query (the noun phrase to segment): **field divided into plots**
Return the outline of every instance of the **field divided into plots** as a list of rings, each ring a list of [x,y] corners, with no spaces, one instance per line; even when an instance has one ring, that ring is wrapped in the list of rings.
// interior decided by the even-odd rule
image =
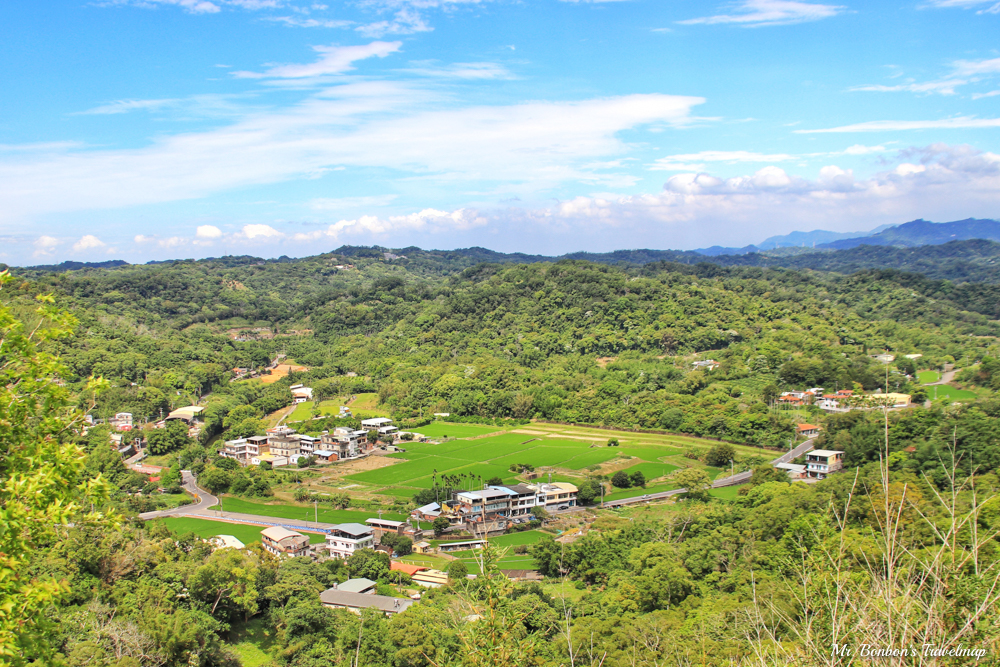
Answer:
[[[552,425],[536,426],[497,432],[497,427],[449,424],[439,422],[419,430],[426,435],[441,432],[463,433],[465,437],[440,443],[405,443],[406,452],[387,455],[399,462],[392,465],[348,476],[352,482],[376,487],[388,495],[402,496],[407,492],[430,488],[445,475],[486,479],[498,477],[509,483],[517,482],[517,475],[509,470],[512,464],[528,464],[568,481],[574,474],[581,475],[588,467],[601,465],[622,457],[633,457],[629,471],[640,470],[650,479],[668,474],[678,466],[663,461],[667,457],[677,456],[693,442],[705,445],[705,441],[690,438],[609,432],[595,432]],[[607,439],[620,435],[621,446],[606,447]]]

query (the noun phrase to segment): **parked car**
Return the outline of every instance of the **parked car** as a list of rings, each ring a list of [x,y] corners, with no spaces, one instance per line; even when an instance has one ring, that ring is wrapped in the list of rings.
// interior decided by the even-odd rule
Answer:
[[[561,511],[564,510],[568,510],[570,506],[566,505],[561,505],[556,508]]]

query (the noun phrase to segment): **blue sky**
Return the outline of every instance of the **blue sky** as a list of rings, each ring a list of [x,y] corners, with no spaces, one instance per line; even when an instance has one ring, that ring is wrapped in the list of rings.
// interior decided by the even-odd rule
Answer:
[[[0,97],[0,260],[14,265],[120,258],[132,261],[239,254],[304,256],[351,244],[450,249],[478,245],[498,250],[553,254],[582,250],[740,246],[794,230],[854,231],[921,218],[939,221],[1000,215],[1000,1],[916,0],[835,4],[789,0],[685,1],[332,0],[56,0],[0,5],[2,81]]]

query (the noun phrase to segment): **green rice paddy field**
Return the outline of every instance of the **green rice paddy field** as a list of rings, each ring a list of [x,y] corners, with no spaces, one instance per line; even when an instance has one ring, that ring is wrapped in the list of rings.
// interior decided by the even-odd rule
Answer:
[[[192,531],[201,538],[208,538],[220,535],[232,535],[245,544],[260,541],[261,526],[213,521],[204,519],[185,517],[171,517],[157,520],[163,522],[174,534],[180,536]],[[302,534],[308,535],[311,544],[321,543],[325,542],[325,535],[307,532]]]
[[[637,466],[646,466],[644,474],[659,476],[676,468],[659,460],[663,457],[677,455],[681,451],[670,446],[638,445],[627,447],[592,447],[588,439],[574,439],[507,432],[473,439],[459,439],[437,444],[408,442],[405,453],[393,454],[388,457],[402,461],[398,464],[349,476],[349,480],[382,487],[400,487],[414,490],[428,488],[444,474],[487,479],[495,476],[512,483],[516,481],[516,474],[509,469],[512,464],[525,463],[540,468],[562,468],[575,471],[604,463],[621,455],[638,457]],[[457,425],[476,435],[489,432],[490,427],[471,427],[467,425]],[[447,424],[441,430],[452,430],[455,425]],[[428,427],[420,431],[430,435]]]
[[[314,507],[310,505],[299,505],[286,503],[274,504],[255,502],[234,497],[224,497],[222,505],[225,512],[232,512],[258,515],[312,522],[315,518]],[[378,516],[376,512],[368,510],[343,510],[326,507],[319,505],[317,509],[319,523],[364,523],[366,519]],[[382,518],[388,520],[403,521],[408,517],[402,514],[382,511]],[[213,506],[212,510],[218,510],[219,506]],[[430,525],[425,523],[425,527]]]

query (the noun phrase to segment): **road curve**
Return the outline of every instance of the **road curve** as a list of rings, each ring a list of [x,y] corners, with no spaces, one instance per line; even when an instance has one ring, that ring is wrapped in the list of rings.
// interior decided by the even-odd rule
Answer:
[[[196,479],[192,472],[184,470],[182,474],[182,486],[196,499],[195,503],[178,507],[168,510],[161,510],[139,514],[139,518],[146,520],[174,516],[182,516],[202,513],[218,503],[218,498],[212,495],[207,491],[197,486]]]
[[[647,495],[639,497],[628,498],[603,503],[603,508],[613,508],[666,498],[686,492],[686,489],[682,488]],[[800,445],[772,461],[772,466],[781,463],[787,463],[813,449],[814,438],[810,438]],[[712,488],[720,488],[744,484],[752,477],[752,472],[747,471],[716,480],[712,484]]]

